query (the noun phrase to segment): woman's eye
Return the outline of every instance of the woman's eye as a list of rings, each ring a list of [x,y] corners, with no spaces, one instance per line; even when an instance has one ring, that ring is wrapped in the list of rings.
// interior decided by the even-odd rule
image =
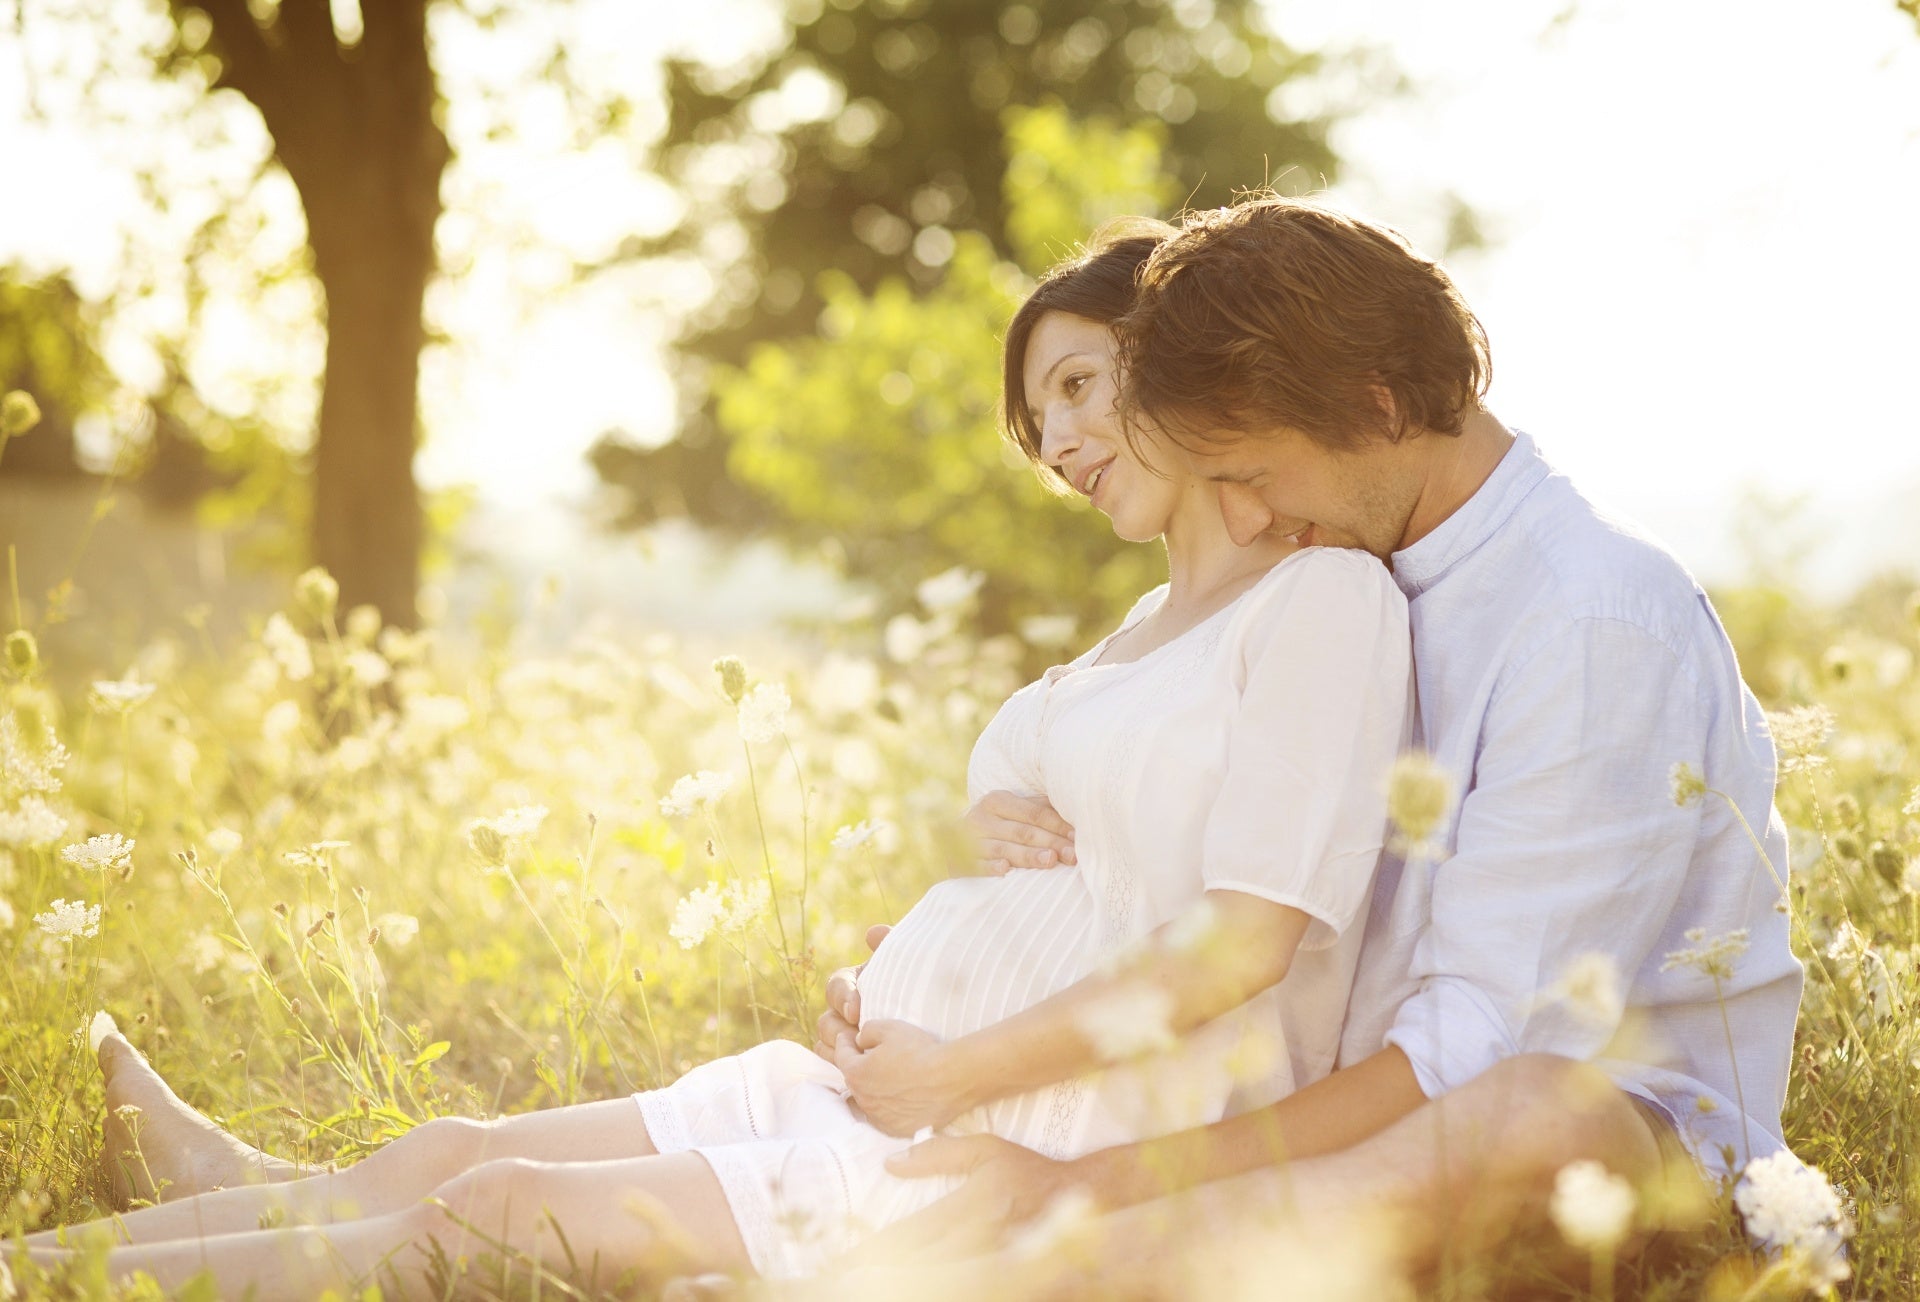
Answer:
[[[1084,375],[1071,375],[1063,382],[1063,389],[1067,396],[1071,397],[1076,396],[1079,391],[1087,383],[1088,377]]]

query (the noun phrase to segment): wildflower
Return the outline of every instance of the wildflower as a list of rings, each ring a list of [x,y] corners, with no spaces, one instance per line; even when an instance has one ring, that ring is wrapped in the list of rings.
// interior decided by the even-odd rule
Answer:
[[[1400,832],[1400,847],[1408,854],[1429,845],[1451,807],[1453,799],[1453,782],[1449,773],[1430,756],[1421,752],[1408,752],[1396,760],[1389,774],[1387,796],[1389,817]]]
[[[29,848],[50,843],[64,834],[68,820],[35,794],[23,797],[15,810],[0,813],[0,845]]]
[[[1781,712],[1768,712],[1767,719],[1780,758],[1779,769],[1781,774],[1824,768],[1828,761],[1820,752],[1832,731],[1836,719],[1826,706],[1814,705]]]
[[[737,656],[722,656],[712,661],[712,668],[719,678],[722,690],[729,701],[738,705],[746,692],[747,672],[743,661]]]
[[[1735,1189],[1734,1200],[1750,1235],[1781,1252],[1814,1288],[1830,1287],[1846,1279],[1850,1272],[1842,1249],[1853,1228],[1836,1192],[1824,1174],[1800,1161],[1790,1152],[1783,1150],[1747,1164]]]
[[[17,677],[26,678],[32,676],[38,665],[38,655],[37,644],[32,634],[25,629],[17,629],[7,635],[5,643],[5,657],[8,667]]]
[[[1851,921],[1843,919],[1834,929],[1825,952],[1826,956],[1835,966],[1836,973],[1844,978],[1851,978],[1871,952],[1871,944],[1867,936],[1854,926]]]
[[[962,567],[955,567],[921,582],[916,589],[916,595],[923,606],[932,613],[939,614],[962,609],[972,601],[985,582],[985,574]]]
[[[1624,1012],[1624,1000],[1618,968],[1610,955],[1590,951],[1573,960],[1564,970],[1552,989],[1552,994],[1578,1019],[1597,1029],[1608,1030],[1617,1025]]]
[[[23,793],[52,793],[60,789],[59,771],[67,762],[68,754],[55,735],[51,725],[42,720],[40,724],[41,739],[37,747],[26,742],[21,724],[13,713],[0,715],[0,789],[10,789]]]
[[[313,676],[314,666],[309,641],[296,630],[283,614],[276,612],[270,616],[261,634],[261,642],[287,681],[296,683],[307,681]]]
[[[345,667],[349,678],[358,685],[370,689],[387,683],[392,678],[392,669],[388,662],[376,652],[368,649],[357,649],[345,656]]]
[[[726,906],[720,887],[710,883],[691,893],[676,904],[675,917],[669,929],[669,936],[680,943],[683,949],[692,949],[704,943],[726,916]]]
[[[1745,927],[1709,938],[1704,928],[1696,927],[1683,933],[1690,947],[1666,953],[1661,972],[1687,967],[1716,980],[1730,979],[1735,964],[1749,949],[1749,932]]]
[[[512,853],[533,837],[549,812],[544,806],[523,806],[511,809],[492,819],[475,820],[468,825],[466,832],[469,847],[488,869],[504,869]]]
[[[16,916],[12,904],[0,896],[0,930],[11,930],[16,920]]]
[[[749,743],[761,743],[770,741],[784,732],[791,701],[786,689],[781,685],[763,683],[752,688],[738,703],[738,724],[741,737]]]
[[[1897,848],[1884,841],[1876,841],[1869,847],[1868,861],[1875,873],[1888,885],[1897,888],[1900,884],[1907,861]]]
[[[36,915],[33,922],[45,933],[53,938],[71,941],[77,938],[91,938],[98,934],[102,911],[100,906],[89,907],[82,901],[68,901],[56,898],[51,904],[48,912]]]
[[[360,604],[349,610],[345,623],[344,634],[348,641],[364,646],[372,646],[381,629],[381,618],[379,610],[371,604]]]
[[[420,930],[420,921],[416,916],[402,913],[384,913],[375,918],[375,927],[383,938],[395,948],[403,948],[417,938]]]
[[[1076,1016],[1077,1026],[1103,1061],[1113,1062],[1128,1059],[1150,1052],[1164,1051],[1174,1046],[1175,1038],[1169,1022],[1174,1007],[1172,994],[1157,986],[1135,983],[1113,992],[1082,1009]]]
[[[725,897],[725,907],[721,922],[722,930],[731,933],[743,930],[768,910],[772,902],[771,888],[766,881],[760,880],[747,885],[736,883],[730,884]]]
[[[424,747],[444,736],[465,727],[471,720],[471,709],[463,699],[446,695],[417,694],[406,697],[403,709],[403,738],[416,746]]]
[[[101,713],[128,713],[152,696],[156,689],[154,684],[141,682],[132,678],[112,681],[96,681],[91,684],[90,700],[94,709]]]
[[[331,853],[346,848],[352,843],[344,840],[321,840],[310,843],[301,849],[285,852],[282,857],[283,861],[292,866],[304,869],[318,869],[325,873],[329,869]]]
[[[1019,631],[1021,638],[1032,646],[1040,648],[1053,648],[1065,646],[1072,640],[1077,628],[1077,622],[1072,615],[1044,615],[1028,617],[1020,622]]]
[[[890,619],[884,629],[883,640],[887,655],[896,663],[904,664],[917,660],[934,639],[935,633],[931,625],[924,624],[909,614],[901,613]]]
[[[838,851],[849,851],[864,845],[887,826],[885,823],[873,823],[866,820],[862,820],[857,823],[843,826],[836,831],[831,842],[832,848]]]
[[[1681,807],[1689,806],[1706,794],[1707,789],[1703,776],[1691,765],[1684,762],[1677,762],[1670,771],[1670,793],[1674,805]]]
[[[1920,856],[1908,860],[1902,876],[1900,884],[1902,890],[1909,894],[1920,894]]]
[[[322,567],[316,566],[305,571],[295,582],[295,596],[300,606],[318,623],[325,623],[331,620],[337,606],[339,590],[337,581]]]
[[[0,441],[23,435],[38,425],[41,419],[41,412],[34,397],[25,391],[15,390],[6,393],[0,400]]]
[[[1903,814],[1912,817],[1920,818],[1920,785],[1916,785],[1908,799],[1902,807]]]
[[[262,720],[262,737],[268,744],[277,748],[282,746],[300,729],[302,721],[300,705],[289,699],[278,701],[268,709]]]
[[[1608,1252],[1618,1245],[1631,1227],[1636,1200],[1631,1184],[1596,1161],[1584,1160],[1568,1164],[1558,1172],[1548,1208],[1555,1225],[1568,1244],[1589,1252]]]
[[[82,843],[66,846],[60,856],[65,862],[92,871],[103,871],[127,865],[136,843],[120,835],[111,833],[95,836]]]
[[[206,847],[215,857],[223,859],[229,857],[241,848],[243,841],[239,832],[226,827],[216,827],[208,832],[205,838]]]
[[[670,817],[690,817],[710,810],[733,786],[735,779],[731,772],[702,770],[677,779],[669,794],[660,801],[660,808],[663,815]]]

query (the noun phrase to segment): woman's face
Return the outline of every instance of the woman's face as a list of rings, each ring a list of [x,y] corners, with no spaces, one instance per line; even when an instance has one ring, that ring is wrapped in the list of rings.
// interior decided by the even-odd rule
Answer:
[[[1118,370],[1111,332],[1104,325],[1056,310],[1042,316],[1030,335],[1023,371],[1025,395],[1041,434],[1041,457],[1109,518],[1117,535],[1129,541],[1146,541],[1164,535],[1192,476],[1172,456],[1149,465],[1133,452],[1122,430],[1118,409]]]

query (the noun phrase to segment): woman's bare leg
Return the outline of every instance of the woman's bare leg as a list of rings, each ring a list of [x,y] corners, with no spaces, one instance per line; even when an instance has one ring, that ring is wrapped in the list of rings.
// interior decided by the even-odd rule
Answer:
[[[111,1279],[146,1271],[170,1294],[204,1271],[212,1271],[223,1296],[310,1298],[329,1288],[349,1292],[388,1275],[403,1297],[427,1293],[435,1246],[454,1264],[486,1254],[513,1258],[508,1267],[521,1275],[537,1267],[583,1285],[607,1287],[630,1270],[656,1282],[696,1271],[746,1272],[750,1262],[717,1179],[698,1155],[685,1153],[610,1161],[560,1163],[514,1160],[491,1161],[439,1187],[432,1198],[390,1213],[337,1225],[254,1231],[201,1240],[140,1244],[112,1249],[107,1263]],[[43,1265],[56,1266],[71,1254],[66,1248],[30,1247],[31,1256]]]
[[[493,1159],[516,1158],[565,1163],[648,1156],[655,1152],[638,1108],[629,1097],[518,1115],[485,1122],[449,1117],[428,1121],[350,1167],[277,1184],[242,1185],[137,1210],[111,1220],[118,1242],[154,1243],[252,1231],[271,1225],[323,1225],[382,1215],[409,1207],[444,1183]],[[63,1231],[49,1231],[27,1237],[31,1246],[52,1246]]]

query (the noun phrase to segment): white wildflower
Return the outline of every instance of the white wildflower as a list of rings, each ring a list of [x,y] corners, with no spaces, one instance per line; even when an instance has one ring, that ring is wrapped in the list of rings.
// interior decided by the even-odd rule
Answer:
[[[202,932],[196,935],[188,941],[181,955],[196,974],[204,974],[222,966],[227,962],[229,952],[227,944],[217,935]]]
[[[1661,969],[1662,973],[1683,967],[1692,968],[1705,976],[1719,980],[1729,979],[1737,962],[1749,949],[1749,932],[1745,927],[1709,938],[1704,928],[1696,927],[1683,933],[1690,946],[1666,954]]]
[[[1733,1194],[1749,1235],[1780,1252],[1815,1287],[1829,1287],[1846,1279],[1850,1273],[1842,1246],[1854,1229],[1834,1188],[1823,1173],[1805,1164],[1787,1150],[1748,1163]]]
[[[1170,1050],[1176,1042],[1169,1022],[1174,1008],[1173,995],[1160,987],[1134,982],[1091,1003],[1076,1015],[1076,1025],[1102,1060],[1116,1063],[1145,1053]]]
[[[1797,771],[1818,769],[1827,766],[1827,758],[1821,752],[1836,723],[1832,711],[1821,705],[1794,708],[1784,712],[1768,712],[1766,716],[1779,758],[1779,771],[1782,775]]]
[[[60,789],[59,772],[68,761],[68,753],[58,741],[50,724],[42,724],[42,736],[37,745],[29,745],[13,712],[0,716],[0,790],[11,790],[23,793],[53,793]]]
[[[1825,951],[1826,956],[1834,965],[1837,974],[1844,978],[1851,978],[1871,952],[1870,940],[1850,921],[1843,919],[1833,930],[1829,943]]]
[[[962,609],[972,601],[985,582],[985,574],[962,567],[955,567],[921,582],[916,589],[916,594],[922,605],[932,613],[939,614]]]
[[[56,939],[69,940],[94,937],[98,934],[102,911],[100,906],[89,907],[82,901],[68,901],[56,898],[51,904],[48,912],[36,915],[33,922],[46,934]]]
[[[0,930],[10,930],[16,922],[16,917],[12,904],[3,897],[0,897]]]
[[[1630,1183],[1595,1161],[1583,1160],[1568,1164],[1558,1172],[1549,1205],[1550,1215],[1563,1238],[1572,1246],[1590,1252],[1609,1252],[1624,1239],[1632,1224],[1637,1199]]]
[[[768,910],[772,903],[771,888],[765,880],[757,880],[747,886],[737,882],[728,887],[725,899],[725,908],[721,923],[722,929],[730,933],[744,930]]]
[[[874,823],[867,820],[862,820],[856,823],[840,827],[833,836],[831,843],[833,849],[837,851],[850,851],[866,844],[886,827],[886,823]]]
[[[378,757],[378,748],[375,742],[366,737],[354,735],[342,738],[328,757],[330,766],[338,772],[351,775],[369,768]]]
[[[693,949],[706,941],[726,915],[726,905],[721,888],[717,885],[709,883],[691,893],[676,904],[674,920],[667,933],[685,949]]]
[[[871,709],[879,697],[881,689],[879,668],[871,659],[853,657],[836,652],[826,655],[810,679],[807,699],[813,709],[829,714],[856,714]]]
[[[403,738],[414,747],[424,748],[443,737],[467,726],[471,720],[471,709],[463,699],[452,696],[421,693],[407,696],[403,708]]]
[[[1427,851],[1451,810],[1454,796],[1454,782],[1449,772],[1429,755],[1418,751],[1401,755],[1394,763],[1388,777],[1387,801],[1389,817],[1399,832],[1395,847],[1409,854]]]
[[[883,637],[884,647],[890,659],[897,663],[904,664],[916,661],[934,639],[935,632],[931,625],[925,624],[908,614],[902,613],[891,618],[885,627]]]
[[[351,652],[345,657],[345,667],[350,680],[363,687],[371,689],[387,683],[392,678],[392,668],[383,656],[369,649],[359,649]]]
[[[762,743],[770,741],[784,732],[791,701],[786,688],[778,684],[762,683],[749,690],[741,700],[738,707],[738,725],[740,734],[748,743]]]
[[[659,802],[662,815],[670,817],[690,817],[710,811],[733,786],[735,779],[732,772],[702,770],[677,779],[668,795]]]
[[[1552,988],[1552,994],[1577,1019],[1596,1029],[1609,1030],[1617,1025],[1624,1013],[1624,999],[1618,967],[1609,955],[1599,952],[1588,952],[1575,959],[1563,970],[1559,979]]]
[[[65,862],[90,871],[103,871],[127,865],[136,843],[116,833],[96,835],[84,842],[65,847],[60,854]]]
[[[338,583],[324,567],[314,566],[303,573],[295,580],[295,597],[303,609],[318,623],[325,623],[332,618],[337,607],[339,592]]]
[[[488,869],[505,868],[509,857],[535,835],[549,812],[545,806],[532,805],[513,808],[491,819],[477,819],[467,824],[466,835],[470,847]]]
[[[300,729],[302,724],[301,708],[297,702],[289,699],[279,701],[269,708],[263,718],[261,729],[263,738],[271,747],[282,748]]]
[[[396,948],[403,948],[417,938],[420,930],[419,918],[409,914],[393,912],[379,915],[374,919],[374,924],[384,941]]]
[[[512,807],[491,821],[500,834],[510,839],[529,839],[535,835],[549,813],[548,807],[539,805]]]
[[[283,614],[276,612],[270,616],[261,634],[261,642],[287,681],[297,683],[311,679],[315,670],[309,641],[298,632]]]
[[[91,684],[90,701],[95,710],[102,713],[128,713],[152,696],[156,689],[154,684],[140,681],[131,677],[126,679],[96,681]]]
[[[1670,771],[1670,795],[1675,806],[1685,807],[1691,805],[1706,794],[1707,788],[1703,777],[1693,766],[1684,762],[1675,763]]]
[[[68,820],[36,795],[27,795],[12,811],[0,811],[0,845],[28,848],[48,844],[60,838],[65,833]]]
[[[1920,785],[1916,785],[1902,808],[1902,813],[1910,817],[1920,818]]]
[[[1019,622],[1019,632],[1022,639],[1032,646],[1043,649],[1059,648],[1068,645],[1077,631],[1077,620],[1071,615],[1057,614],[1027,617]]]
[[[205,845],[209,852],[217,858],[226,859],[241,848],[243,841],[240,833],[230,828],[222,826],[211,829],[205,836]]]

